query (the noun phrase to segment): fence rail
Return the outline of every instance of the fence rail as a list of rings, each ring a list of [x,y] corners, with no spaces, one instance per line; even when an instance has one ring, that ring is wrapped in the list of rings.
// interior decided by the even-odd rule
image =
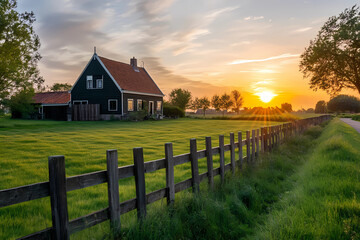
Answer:
[[[310,125],[315,125],[330,119],[330,115],[323,115],[318,117],[303,119],[281,125],[265,127],[250,131],[246,131],[246,139],[242,140],[242,132],[238,132],[238,142],[235,142],[234,133],[230,133],[230,144],[224,144],[224,135],[219,135],[219,147],[212,147],[211,137],[206,137],[206,149],[197,151],[196,139],[190,139],[190,153],[174,156],[172,143],[165,144],[165,158],[144,163],[143,148],[133,148],[134,164],[118,168],[117,150],[107,150],[107,170],[94,172],[65,178],[65,156],[49,156],[49,181],[4,190],[0,190],[0,208],[49,196],[51,201],[52,227],[20,238],[21,239],[69,239],[70,235],[105,221],[110,220],[111,229],[115,231],[120,230],[120,215],[136,209],[139,219],[146,217],[146,205],[165,198],[169,204],[175,200],[175,193],[191,188],[198,193],[200,181],[207,181],[212,188],[214,176],[220,175],[222,181],[224,180],[225,172],[230,171],[235,172],[236,167],[241,169],[245,162],[249,164],[254,163],[260,152],[271,151],[274,147],[283,142],[291,135],[303,132]],[[108,183],[108,195],[109,207],[75,219],[68,220],[67,192],[98,185],[103,183]],[[145,189],[145,173],[150,173],[160,169],[166,169],[166,187],[150,193],[146,194]],[[119,203],[119,180],[135,176],[136,198]],[[174,167],[191,161],[192,178],[174,184]],[[199,174],[198,159],[207,158],[207,172]],[[213,155],[220,155],[220,167],[213,169]],[[230,151],[230,163],[225,164],[224,153]],[[246,145],[246,155],[243,157],[243,149]],[[239,149],[238,156],[235,156],[235,149]]]

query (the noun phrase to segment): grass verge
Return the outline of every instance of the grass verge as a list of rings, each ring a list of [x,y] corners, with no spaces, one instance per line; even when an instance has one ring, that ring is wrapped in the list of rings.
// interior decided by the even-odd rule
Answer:
[[[147,218],[140,224],[127,224],[122,228],[121,239],[237,239],[250,237],[257,233],[259,225],[264,224],[268,214],[272,211],[274,205],[292,188],[294,181],[292,177],[306,160],[311,152],[317,137],[321,135],[322,127],[316,126],[309,129],[304,135],[293,138],[270,154],[266,154],[261,157],[261,161],[255,168],[249,167],[237,173],[236,177],[227,176],[226,181],[222,186],[218,181],[214,190],[207,190],[207,183],[201,184],[201,192],[195,196],[189,192],[177,195],[175,203],[168,207],[164,207],[165,202],[151,207]],[[112,239],[113,236],[106,236]]]
[[[360,203],[359,199],[360,189],[360,148],[360,135],[351,127],[342,122],[338,119],[334,119],[326,128],[323,134],[316,142],[316,146],[308,161],[303,165],[295,177],[297,181],[292,191],[286,194],[276,207],[276,210],[271,213],[263,226],[257,232],[256,239],[360,239]]]

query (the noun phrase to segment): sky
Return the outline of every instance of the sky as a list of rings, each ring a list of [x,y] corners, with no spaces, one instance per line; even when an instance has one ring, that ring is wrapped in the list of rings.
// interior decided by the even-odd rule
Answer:
[[[98,55],[129,64],[131,57],[136,56],[139,66],[144,66],[166,96],[175,88],[189,89],[194,97],[211,97],[215,94],[229,93],[236,89],[242,93],[245,107],[264,106],[278,106],[285,102],[291,103],[294,109],[315,107],[317,100],[329,100],[329,95],[321,89],[315,92],[309,88],[309,79],[304,79],[298,67],[301,55],[329,17],[337,15],[345,9],[358,4],[358,0],[213,0],[135,0],[131,1],[121,0],[106,0],[102,1],[88,0],[18,0],[18,12],[33,11],[37,20],[34,24],[35,31],[39,36],[42,44],[40,51],[42,58],[39,64],[41,74],[45,79],[45,84],[50,86],[54,83],[74,83],[90,59],[96,46]],[[268,104],[260,100],[267,96],[273,99]],[[347,91],[342,93],[358,96],[355,91]]]

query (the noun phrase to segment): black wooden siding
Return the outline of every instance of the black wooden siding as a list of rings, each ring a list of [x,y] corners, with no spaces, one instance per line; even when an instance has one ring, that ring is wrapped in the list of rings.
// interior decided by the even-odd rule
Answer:
[[[72,102],[75,100],[88,100],[88,104],[100,104],[100,114],[120,114],[122,113],[121,109],[122,105],[121,100],[121,93],[118,88],[110,77],[106,72],[97,59],[94,60],[92,59],[88,66],[80,77],[78,81],[74,87],[71,92],[71,98]],[[87,89],[86,82],[86,75],[93,75],[93,83],[95,87],[95,75],[103,75],[103,89]],[[118,99],[118,111],[108,111],[108,99]]]

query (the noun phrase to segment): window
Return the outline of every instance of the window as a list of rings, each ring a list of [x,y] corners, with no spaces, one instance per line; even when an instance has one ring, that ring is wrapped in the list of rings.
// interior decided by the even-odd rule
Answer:
[[[87,89],[93,89],[93,77],[90,75],[88,75],[87,78]]]
[[[103,88],[103,79],[96,79],[96,88],[101,89]]]
[[[134,111],[134,103],[133,99],[128,99],[128,111]]]
[[[137,101],[137,111],[141,111],[143,107],[142,106],[142,101],[143,100],[139,99]]]
[[[109,99],[108,102],[108,111],[117,111],[118,107],[118,100],[116,99]]]
[[[157,101],[157,105],[156,109],[157,111],[161,111],[162,102],[161,101]]]
[[[75,105],[88,104],[88,100],[74,100],[73,103]]]

